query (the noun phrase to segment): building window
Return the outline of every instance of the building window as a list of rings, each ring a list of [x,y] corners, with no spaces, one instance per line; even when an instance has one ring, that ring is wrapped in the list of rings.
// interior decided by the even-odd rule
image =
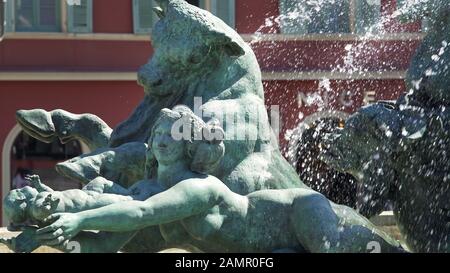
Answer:
[[[71,1],[59,0],[6,0],[6,28],[8,32],[71,32],[75,33],[86,32],[92,32],[92,0],[75,0]]]
[[[35,31],[42,32],[58,32],[61,30],[60,19],[60,10],[59,1],[49,0],[17,0],[14,7],[15,9],[15,30],[19,32],[31,32]]]
[[[209,2],[210,10],[213,14],[220,18],[231,27],[235,29],[235,0],[210,0]],[[199,2],[201,2],[201,7],[206,9],[208,5],[208,1],[204,0]]]
[[[355,10],[354,17],[354,28],[352,32],[358,33],[359,34],[363,34],[369,32],[373,33],[378,31],[382,29],[381,20],[381,0],[360,0],[356,1],[353,1],[354,9]]]
[[[158,6],[154,0],[133,0],[133,13],[134,29],[134,33],[143,34],[150,33],[151,29],[158,19],[156,15],[152,10],[153,7]]]
[[[133,8],[134,28],[134,32],[138,34],[146,34],[150,33],[153,26],[158,20],[158,18],[151,9],[154,7],[159,5],[153,0],[133,0]],[[208,10],[215,15],[220,18],[233,28],[235,27],[235,0],[185,0],[193,5],[197,6],[203,9]]]
[[[280,25],[282,33],[289,34],[333,33],[364,33],[370,30],[375,31],[374,27],[379,20],[381,12],[381,0],[325,0],[321,1],[301,0],[280,0],[279,6],[280,10]]]

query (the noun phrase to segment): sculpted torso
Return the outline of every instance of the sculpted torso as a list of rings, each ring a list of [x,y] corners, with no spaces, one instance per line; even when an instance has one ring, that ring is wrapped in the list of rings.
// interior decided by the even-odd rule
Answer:
[[[246,197],[234,196],[235,200],[228,201],[224,201],[202,213],[179,221],[176,225],[191,236],[192,243],[205,252],[266,252],[271,252],[281,249],[290,249],[297,252],[302,250],[302,246],[299,244],[294,232],[294,228],[289,223],[293,200],[292,193],[288,191],[284,193],[275,192],[278,198],[282,198],[287,202],[278,204],[275,206],[270,202],[266,203],[266,208],[263,212],[258,209],[254,208],[249,209],[248,205],[257,204],[261,207],[264,206],[264,199],[268,199],[271,193],[267,192],[259,196],[252,194]],[[262,228],[261,223],[269,223],[272,224]],[[161,225],[161,231],[165,229],[165,225]]]

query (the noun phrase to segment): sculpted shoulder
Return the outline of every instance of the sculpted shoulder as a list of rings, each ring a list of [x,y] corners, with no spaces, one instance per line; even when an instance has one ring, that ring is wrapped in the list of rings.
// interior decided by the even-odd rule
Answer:
[[[219,179],[213,176],[209,175],[200,175],[199,173],[199,177],[189,178],[177,184],[177,187],[181,188],[185,188],[190,191],[195,190],[203,190],[208,189],[214,191],[220,191],[229,190],[227,186]]]

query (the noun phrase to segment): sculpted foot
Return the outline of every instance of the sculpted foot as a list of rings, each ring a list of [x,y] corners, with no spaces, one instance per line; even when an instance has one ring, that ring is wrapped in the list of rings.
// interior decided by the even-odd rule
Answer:
[[[83,114],[81,115],[73,114],[63,110],[55,110],[50,112],[40,109],[35,109],[31,110],[20,110],[16,112],[16,117],[17,121],[24,131],[31,136],[41,141],[48,143],[52,142],[59,138],[63,144],[75,139],[83,142],[92,150],[102,147],[108,146],[109,139],[112,129],[97,116],[90,114]]]
[[[102,177],[126,187],[130,186],[135,182],[141,180],[144,176],[146,151],[147,147],[145,143],[133,142],[135,143],[128,143],[116,148],[109,148],[99,149],[89,154],[86,154],[58,164],[56,166],[56,170],[61,174],[83,184],[87,184],[98,177]]]

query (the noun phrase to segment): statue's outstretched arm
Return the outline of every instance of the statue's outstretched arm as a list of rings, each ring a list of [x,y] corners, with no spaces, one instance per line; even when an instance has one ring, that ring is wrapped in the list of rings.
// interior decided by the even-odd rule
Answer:
[[[214,206],[218,201],[220,194],[218,188],[215,184],[219,183],[196,179],[190,179],[179,183],[171,188],[161,193],[151,197],[147,200],[142,202],[138,201],[124,202],[101,208],[98,210],[85,211],[79,213],[82,220],[82,230],[99,230],[116,232],[136,230],[150,226],[163,224],[186,218],[193,215],[200,213]],[[107,223],[110,221],[117,223],[113,226]]]
[[[213,178],[209,179],[189,179],[181,182],[169,189],[161,193],[155,195],[144,201],[135,201],[123,202],[103,207],[98,209],[90,210],[72,214],[68,213],[59,213],[51,215],[47,220],[49,222],[56,221],[52,224],[37,231],[40,236],[52,241],[56,239],[55,244],[61,243],[72,238],[82,230],[96,230],[116,232],[121,232],[137,230],[150,226],[163,224],[186,218],[193,215],[200,213],[212,207],[220,201],[220,197],[227,194],[233,194],[227,187],[218,180]]]
[[[66,143],[75,139],[84,143],[92,150],[108,146],[109,140],[112,130],[108,125],[97,116],[90,114],[75,114],[62,110],[55,110],[50,112],[40,109],[34,109],[32,110],[19,110],[16,114],[16,119],[26,133],[35,138],[44,142],[49,143],[59,138],[61,142]]]

